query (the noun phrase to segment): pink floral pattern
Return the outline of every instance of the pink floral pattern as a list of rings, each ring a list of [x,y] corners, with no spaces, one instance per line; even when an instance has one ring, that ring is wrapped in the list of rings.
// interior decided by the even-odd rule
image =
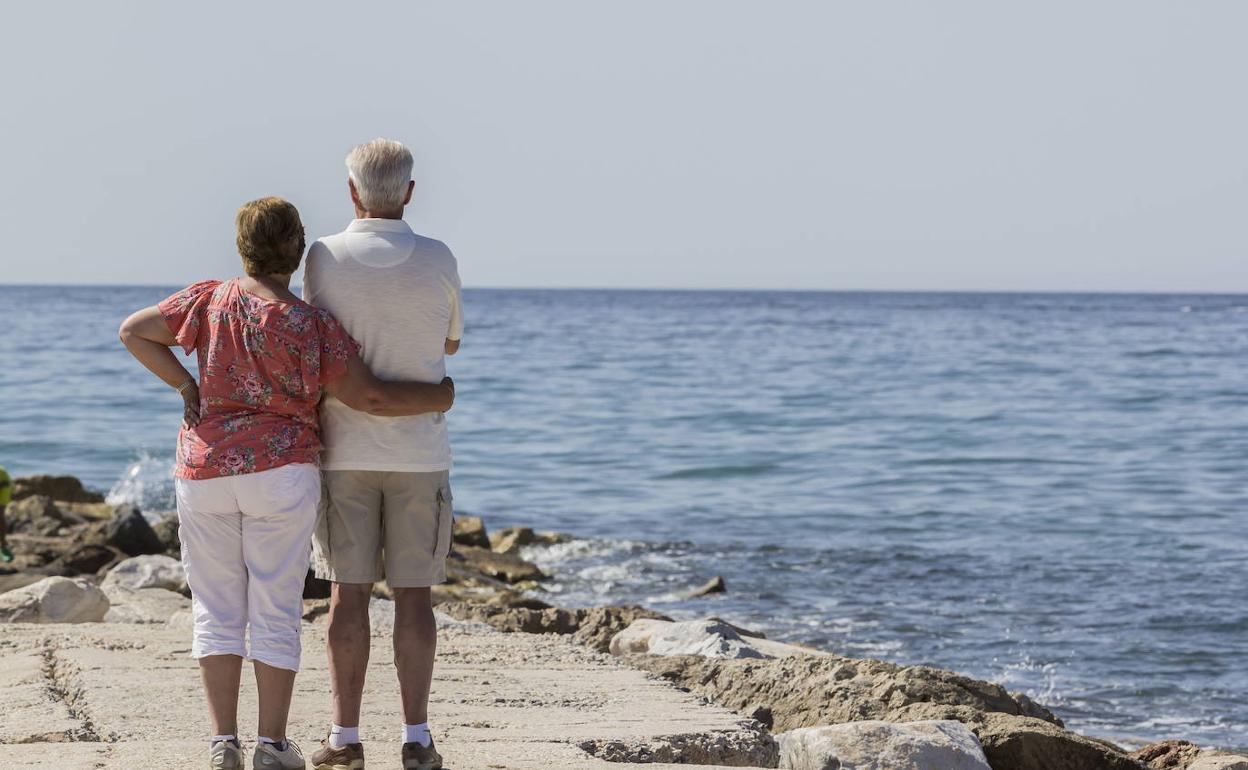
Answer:
[[[292,463],[317,463],[321,447],[317,409],[321,387],[346,373],[348,359],[359,351],[359,347],[330,314],[305,303],[268,300],[240,290],[236,279],[225,282],[209,281],[197,283],[161,302],[159,307],[176,340],[187,353],[198,353],[201,423],[180,433],[175,474],[181,478],[202,479],[257,472]]]

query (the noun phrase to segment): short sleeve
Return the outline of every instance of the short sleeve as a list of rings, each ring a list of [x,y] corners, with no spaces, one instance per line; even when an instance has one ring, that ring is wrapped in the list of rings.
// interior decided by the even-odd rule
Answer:
[[[196,349],[199,339],[199,332],[204,323],[204,316],[215,289],[220,285],[220,281],[211,280],[196,283],[160,302],[157,306],[174,337],[177,344],[188,354]]]
[[[464,327],[462,304],[462,284],[456,267],[452,267],[450,284],[448,288],[449,293],[450,313],[446,338],[452,340],[459,340],[463,337]]]
[[[360,347],[329,312],[319,311],[317,317],[320,350],[319,373],[319,384],[322,386],[335,380],[346,374],[347,364],[351,357],[359,353]]]

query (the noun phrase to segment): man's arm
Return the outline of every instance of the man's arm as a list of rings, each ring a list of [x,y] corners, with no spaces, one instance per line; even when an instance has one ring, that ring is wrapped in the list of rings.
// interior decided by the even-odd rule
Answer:
[[[447,412],[452,407],[455,394],[453,381],[448,377],[438,384],[414,382],[394,382],[377,379],[357,354],[348,359],[346,374],[324,385],[325,391],[351,408],[378,416],[405,416],[433,412]]]

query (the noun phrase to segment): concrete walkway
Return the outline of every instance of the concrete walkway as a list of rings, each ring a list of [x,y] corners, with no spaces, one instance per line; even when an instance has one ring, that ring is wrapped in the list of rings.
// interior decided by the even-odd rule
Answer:
[[[597,753],[673,759],[738,764],[742,753],[733,746],[752,745],[753,735],[740,727],[740,718],[591,651],[554,636],[507,634],[439,617],[443,623],[431,709],[432,725],[448,770],[594,768],[622,767],[586,753],[583,742],[598,741]],[[190,629],[158,625],[90,624],[52,626],[0,625],[0,768],[73,770],[103,768],[204,768],[208,727],[195,662],[188,658]],[[401,718],[388,638],[374,638],[362,727],[370,769],[399,767]],[[304,629],[304,667],[297,681],[290,734],[310,754],[325,733],[330,717],[323,625]],[[245,675],[240,727],[248,750],[254,738],[255,691]],[[650,764],[652,768],[675,768],[674,764]]]

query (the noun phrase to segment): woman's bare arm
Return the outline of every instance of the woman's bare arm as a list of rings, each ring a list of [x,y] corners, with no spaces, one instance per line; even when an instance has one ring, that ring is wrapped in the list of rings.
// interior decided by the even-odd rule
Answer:
[[[192,426],[199,422],[199,393],[193,377],[170,348],[177,343],[158,307],[150,306],[136,312],[123,321],[119,329],[119,337],[130,353],[144,366],[171,387],[180,389],[184,402],[184,415],[187,425]]]
[[[449,377],[437,384],[428,383],[383,381],[375,377],[358,355],[353,355],[348,362],[346,374],[325,386],[326,392],[356,410],[379,416],[403,416],[434,412],[449,411],[454,401],[454,383]]]

